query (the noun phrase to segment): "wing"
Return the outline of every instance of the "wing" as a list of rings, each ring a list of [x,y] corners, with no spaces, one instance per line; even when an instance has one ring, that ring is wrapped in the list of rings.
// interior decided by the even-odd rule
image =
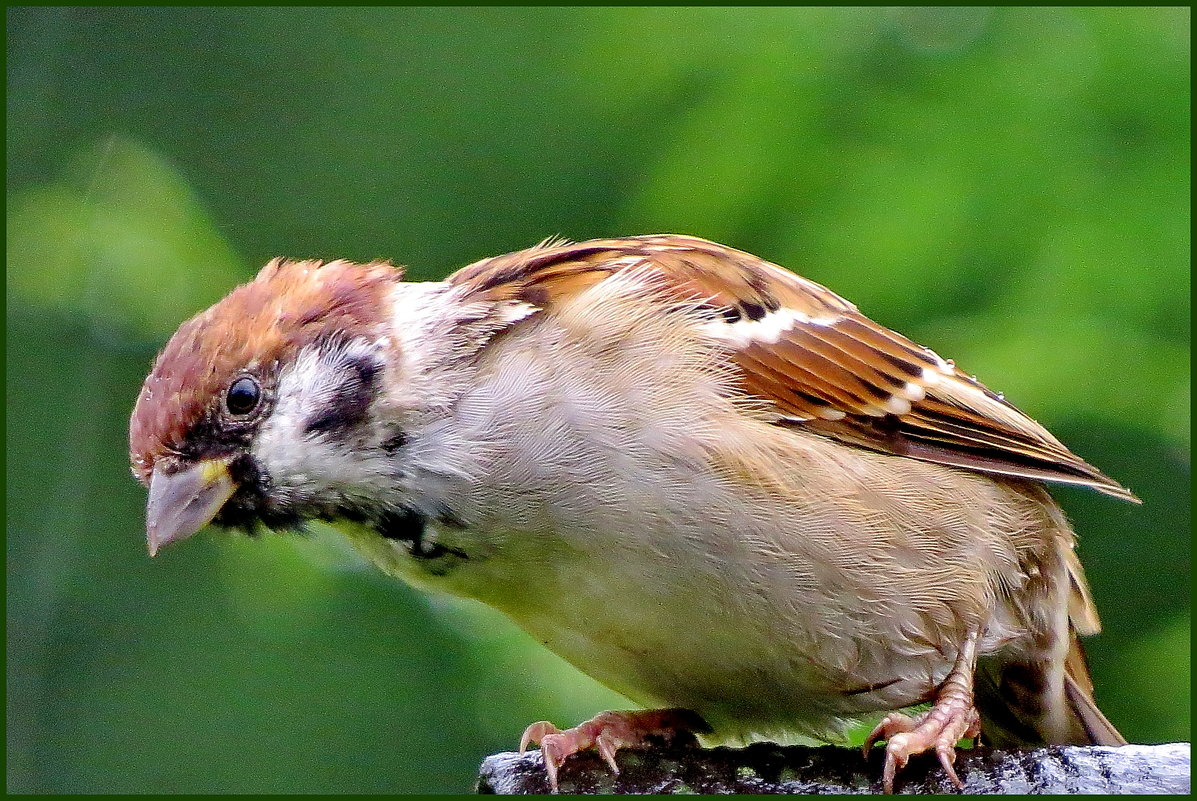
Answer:
[[[615,273],[635,269],[680,303],[699,306],[707,318],[702,331],[728,347],[739,370],[741,391],[773,404],[780,425],[795,426],[869,449],[973,470],[1087,486],[1116,497],[1137,501],[1134,495],[1071,452],[1037,422],[938,355],[862,315],[855,306],[824,287],[750,254],[696,238],[676,234],[568,243],[545,242],[531,249],[477,262],[455,273],[448,282],[495,300],[517,300],[544,309]]]

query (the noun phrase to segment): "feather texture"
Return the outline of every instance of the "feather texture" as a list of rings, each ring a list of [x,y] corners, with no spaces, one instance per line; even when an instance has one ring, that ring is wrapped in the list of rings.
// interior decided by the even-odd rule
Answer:
[[[610,275],[636,270],[664,296],[680,304],[699,304],[708,314],[703,331],[729,349],[741,392],[770,403],[779,425],[796,426],[852,444],[884,452],[967,469],[1086,486],[1125,500],[1139,500],[1128,490],[1077,456],[1029,416],[939,355],[864,316],[851,303],[822,286],[750,254],[692,236],[654,235],[576,243],[547,242],[530,249],[483,260],[460,270],[447,280],[470,294],[496,301],[517,300],[541,308],[557,306]]]

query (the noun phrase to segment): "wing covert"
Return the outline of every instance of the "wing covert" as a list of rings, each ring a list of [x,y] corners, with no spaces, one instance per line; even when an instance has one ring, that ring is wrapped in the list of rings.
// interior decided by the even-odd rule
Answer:
[[[1115,497],[1138,501],[1133,494],[1071,452],[1042,426],[949,361],[861,314],[854,305],[825,287],[750,254],[698,238],[678,235],[654,235],[568,244],[548,241],[528,250],[484,260],[455,273],[448,281],[502,301],[514,298],[544,309],[619,271],[639,270],[678,303],[697,304],[706,315],[702,332],[725,345],[740,370],[741,391],[770,403],[777,412],[777,424],[801,427],[861,447],[972,470],[1088,486]]]

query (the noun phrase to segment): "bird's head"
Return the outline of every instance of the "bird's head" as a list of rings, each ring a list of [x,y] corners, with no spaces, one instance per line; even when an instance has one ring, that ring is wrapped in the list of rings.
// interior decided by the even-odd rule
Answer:
[[[151,555],[165,544],[188,537],[210,522],[251,531],[261,524],[271,528],[293,528],[305,520],[351,517],[386,495],[371,489],[371,484],[393,485],[391,452],[402,444],[402,432],[391,428],[375,411],[387,373],[398,369],[392,337],[394,296],[403,274],[390,264],[272,260],[255,278],[181,326],[158,357],[140,392],[130,423],[130,456],[134,475],[148,487],[147,538]]]

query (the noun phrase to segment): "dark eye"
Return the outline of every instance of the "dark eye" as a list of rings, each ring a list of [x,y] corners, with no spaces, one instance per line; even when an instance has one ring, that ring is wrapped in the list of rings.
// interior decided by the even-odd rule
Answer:
[[[242,377],[233,382],[226,395],[226,405],[229,412],[234,415],[239,416],[247,415],[257,407],[260,401],[261,391],[257,382],[252,377]]]

